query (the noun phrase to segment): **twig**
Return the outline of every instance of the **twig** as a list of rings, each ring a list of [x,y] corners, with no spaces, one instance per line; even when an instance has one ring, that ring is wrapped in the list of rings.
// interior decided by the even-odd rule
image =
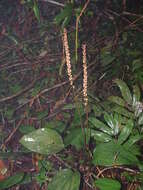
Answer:
[[[87,185],[89,187],[94,190],[95,190],[95,188],[85,180],[84,181]]]
[[[63,7],[65,6],[65,5],[56,1],[50,0],[39,0],[42,1],[46,2],[56,5]]]
[[[2,150],[5,146],[11,139],[16,132],[17,130],[20,126],[23,120],[22,118],[18,123],[17,125],[6,139],[2,145],[1,144],[1,148]]]
[[[10,96],[0,99],[0,103],[1,103],[12,100],[13,99],[17,97],[26,92],[33,87],[36,82],[40,79],[42,78],[40,76],[39,78],[32,81],[29,86],[28,86],[22,90],[15,94],[11,96]]]
[[[125,27],[125,29],[124,29],[118,33],[120,33],[124,31],[126,29],[127,29],[127,27],[131,27],[132,26],[136,27],[136,28],[139,32],[143,32],[143,30],[138,27],[137,27],[135,23],[139,21],[139,19],[142,19],[143,17],[143,16],[142,16],[134,21],[132,22],[127,19],[127,18],[121,16],[123,15],[118,14],[118,13],[113,11],[109,9],[107,9],[107,12],[111,13],[116,16],[121,17],[121,19],[122,19],[127,22],[129,23],[129,25]]]
[[[104,173],[102,172],[104,172],[111,169],[118,169],[127,171],[133,173],[138,174],[139,172],[132,169],[119,166],[110,166],[112,167],[105,168],[99,172],[97,176],[95,177],[100,178],[98,177]]]
[[[43,90],[37,95],[36,96],[34,100],[36,100],[36,98],[38,98],[44,94],[51,91],[52,90],[59,88],[69,83],[69,80],[65,81],[61,83],[55,85],[49,88]],[[31,102],[31,98],[30,100],[28,100],[22,105],[18,107],[15,111],[16,111],[26,105]],[[73,77],[73,81],[75,81],[82,73],[82,72],[81,70],[78,74]],[[95,62],[92,63],[86,67],[88,68],[93,67],[91,66],[95,65]]]
[[[52,156],[53,156],[66,167],[70,169],[75,170],[75,169],[66,162],[61,159],[57,154],[53,154]]]

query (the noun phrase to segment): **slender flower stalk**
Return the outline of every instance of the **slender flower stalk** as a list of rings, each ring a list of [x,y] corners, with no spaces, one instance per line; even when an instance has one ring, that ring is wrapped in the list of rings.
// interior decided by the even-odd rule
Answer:
[[[70,84],[74,90],[73,80],[71,68],[70,52],[69,49],[68,40],[67,31],[64,27],[63,38],[63,43],[65,51],[66,63],[67,67],[67,71],[70,83]]]
[[[82,47],[83,61],[83,95],[84,103],[85,107],[86,107],[88,103],[87,88],[87,65],[86,50],[86,44],[83,44]]]

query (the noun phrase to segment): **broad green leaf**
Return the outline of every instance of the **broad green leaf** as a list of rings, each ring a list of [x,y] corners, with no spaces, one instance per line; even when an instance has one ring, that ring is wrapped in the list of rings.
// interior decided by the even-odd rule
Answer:
[[[3,181],[0,182],[0,189],[4,189],[2,190],[12,187],[14,185],[21,183],[24,177],[24,173],[18,173],[14,175],[9,177]]]
[[[109,134],[110,135],[114,134],[114,131],[102,122],[99,120],[93,117],[90,117],[89,120],[94,127],[104,132],[105,133]]]
[[[133,106],[135,117],[139,117],[140,115],[143,111],[143,103],[141,102],[135,102]]]
[[[137,142],[142,139],[143,139],[143,136],[142,135],[138,135],[138,134],[134,136],[130,136],[129,140],[123,144],[125,145],[125,146],[129,148],[130,147]]]
[[[30,150],[41,154],[47,154],[47,155],[56,153],[60,151],[64,148],[64,145],[61,136],[55,131],[51,129],[43,128],[39,129],[38,129],[26,135],[24,135],[20,141],[21,144]]]
[[[127,103],[131,105],[132,103],[132,98],[131,93],[128,87],[125,82],[119,79],[116,79],[115,82],[118,86],[120,89],[122,95],[124,99]]]
[[[133,105],[137,103],[135,102],[139,102],[140,101],[141,93],[138,85],[134,85],[133,88]]]
[[[85,134],[86,136],[86,143],[88,143],[90,137],[89,130],[87,132],[87,129],[83,130],[80,128],[75,128],[70,130],[68,135],[64,138],[64,142],[65,146],[72,145],[76,147],[77,149],[78,150],[84,147],[85,141]]]
[[[115,105],[114,107],[113,105],[112,111],[116,112],[116,113],[120,114],[129,118],[133,118],[132,119],[134,118],[134,114],[123,107],[119,106],[120,105]]]
[[[93,163],[96,165],[106,166],[110,166],[114,165],[116,158],[116,157],[118,153],[118,145],[113,141],[111,141],[107,143],[101,143],[97,145],[94,151],[93,156]]]
[[[67,21],[64,20],[67,19],[68,19],[68,21],[71,19],[73,7],[73,4],[69,3],[71,4],[67,4],[63,10],[60,12],[62,13],[60,13],[55,17],[55,21],[57,24],[61,24],[62,21],[66,22],[67,25]]]
[[[80,181],[80,174],[77,172],[73,172],[73,171],[69,169],[65,169],[63,170],[62,170],[58,172],[57,173],[53,178],[51,182],[48,185],[48,189],[46,190],[77,190],[79,189]]]
[[[101,178],[96,180],[95,181],[95,186],[99,188],[101,190],[120,190],[121,188],[121,184],[116,180],[111,179],[107,178]]]
[[[119,106],[123,106],[124,108],[125,104],[125,101],[121,98],[117,96],[111,96],[107,98],[109,99],[108,100],[119,105]]]
[[[71,125],[72,128],[75,128],[75,126],[80,126],[81,124],[81,117],[85,114],[83,106],[79,103],[78,103],[74,113],[74,117],[72,122]]]
[[[118,143],[121,144],[126,140],[131,133],[133,128],[133,121],[131,120],[130,119],[126,125],[124,125],[118,138]]]
[[[105,133],[95,130],[91,129],[91,137],[92,137],[96,140],[102,142],[108,142],[112,140],[112,137]]]
[[[115,116],[114,118],[112,114],[109,115],[108,113],[105,113],[104,116],[104,118],[106,122],[108,125],[108,127],[109,125],[111,129],[112,128],[114,136],[115,135],[117,135],[119,131],[119,127],[120,123],[119,124],[120,118],[119,120],[119,115],[115,114],[116,118]]]
[[[133,72],[137,71],[136,72],[140,69],[142,68],[142,60],[140,59],[135,59],[132,63],[132,68]]]
[[[96,165],[106,166],[121,165],[136,165],[138,164],[138,160],[134,152],[129,149],[127,149],[122,145],[120,145],[113,141],[111,141],[107,143],[101,143],[97,145],[94,151],[93,156],[93,163]]]
[[[143,113],[141,113],[138,119],[138,123],[139,125],[143,125]]]
[[[118,152],[119,150],[118,156],[116,158],[116,163],[119,165],[137,165],[139,162],[136,156],[132,150],[128,149],[127,149],[123,146],[119,146]]]

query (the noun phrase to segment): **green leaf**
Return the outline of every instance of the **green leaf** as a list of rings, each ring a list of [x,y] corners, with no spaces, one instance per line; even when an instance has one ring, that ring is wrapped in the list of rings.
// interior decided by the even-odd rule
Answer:
[[[120,89],[122,95],[124,99],[127,103],[131,105],[132,103],[132,98],[131,93],[128,87],[125,82],[119,79],[116,79],[115,82],[118,86]]]
[[[15,84],[10,86],[10,91],[14,94],[20,91],[22,88],[19,84]]]
[[[78,150],[82,148],[83,146],[84,148],[85,140],[85,134],[86,136],[86,143],[88,143],[90,137],[89,134],[89,129],[88,132],[85,128],[84,133],[83,132],[81,128],[75,128],[71,130],[70,130],[68,135],[64,138],[64,142],[65,146],[67,146],[71,144],[72,145],[76,147],[77,149]]]
[[[143,125],[143,113],[141,113],[138,119],[138,123],[139,125]]]
[[[120,105],[116,105],[112,107],[112,111],[116,112],[117,113],[127,117],[130,118],[134,119],[134,114],[123,107],[119,106]]]
[[[36,130],[26,135],[24,135],[20,141],[21,144],[30,150],[41,154],[45,154],[47,155],[56,153],[60,151],[64,148],[64,145],[61,136],[55,131],[51,129],[46,128],[43,128]]]
[[[101,190],[120,190],[121,188],[121,184],[116,180],[111,179],[107,178],[102,178],[95,180],[95,183],[96,187],[97,187]]]
[[[33,13],[34,11],[35,16],[40,23],[40,12],[38,6],[38,2],[37,4],[36,0],[34,0]]]
[[[133,106],[134,112],[134,114],[136,118],[139,117],[143,110],[143,106],[142,102],[135,102]]]
[[[40,120],[47,116],[48,116],[49,112],[48,110],[43,110],[45,111],[41,111],[37,112],[37,116],[38,120]]]
[[[126,140],[132,131],[133,127],[133,121],[131,120],[130,119],[126,125],[124,125],[118,138],[118,143],[121,144]]]
[[[124,146],[119,144],[114,141],[111,141],[107,143],[101,143],[97,145],[94,151],[93,156],[93,163],[96,165],[106,166],[121,165],[136,165],[138,164],[138,160],[135,154],[137,153],[135,151],[135,153],[131,150],[132,148],[129,149]]]
[[[106,125],[104,123],[97,119],[92,117],[90,117],[89,120],[94,127],[104,132],[105,133],[110,134],[108,135],[112,135],[114,133],[113,130]]]
[[[58,172],[57,173],[53,178],[51,182],[48,185],[48,189],[46,190],[77,190],[79,189],[80,181],[80,174],[77,172],[73,172],[73,171],[69,169],[65,169],[63,170],[62,170]]]
[[[136,156],[132,150],[130,149],[126,149],[126,147],[124,146],[119,146],[118,152],[119,150],[118,156],[116,158],[116,163],[119,165],[137,165],[139,162]]]
[[[94,104],[93,107],[94,113],[96,117],[100,117],[103,112],[103,108],[102,110],[101,106]]]
[[[70,3],[68,4],[67,4],[63,10],[62,9],[61,13],[58,14],[55,18],[56,19],[54,19],[57,24],[60,24],[63,20],[64,22],[64,26],[66,26],[70,20],[72,15],[73,6],[74,5]]]
[[[134,85],[133,88],[133,105],[137,103],[135,102],[139,102],[140,101],[141,93],[138,85]]]
[[[101,54],[102,52],[101,57],[102,64],[104,67],[110,64],[114,61],[115,57],[114,58],[113,54],[111,54],[108,50],[102,49],[102,50]]]
[[[105,133],[95,130],[91,129],[91,137],[92,137],[96,140],[102,142],[108,142],[112,140],[112,137]]]
[[[113,103],[115,103],[119,105],[119,106],[123,106],[124,108],[125,104],[125,101],[121,98],[117,96],[112,96],[108,97],[108,100],[112,102]]]
[[[45,122],[44,128],[54,129],[55,130],[60,134],[64,131],[66,126],[62,121],[56,120],[52,120],[50,121],[46,123]]]
[[[97,145],[94,151],[93,156],[93,163],[96,165],[106,166],[110,166],[114,165],[116,157],[116,156],[118,153],[118,145],[113,141],[111,141],[107,143],[101,143]]]
[[[106,113],[104,114],[104,118],[106,122],[110,127],[113,131],[113,134],[116,135],[118,134],[119,130],[120,122],[120,118],[118,114],[116,114],[115,113],[114,118],[112,114],[108,115],[110,114]]]
[[[23,134],[26,134],[31,132],[35,130],[34,126],[28,125],[22,125],[19,127],[19,131]]]
[[[3,181],[0,182],[0,189],[6,189],[12,187],[14,185],[18,184],[22,181],[24,177],[24,173],[16,173],[18,174],[9,177]]]
[[[130,136],[129,140],[125,143],[124,144],[125,146],[129,148],[137,142],[142,139],[143,139],[143,136],[142,135],[138,135],[138,134],[134,136]]]

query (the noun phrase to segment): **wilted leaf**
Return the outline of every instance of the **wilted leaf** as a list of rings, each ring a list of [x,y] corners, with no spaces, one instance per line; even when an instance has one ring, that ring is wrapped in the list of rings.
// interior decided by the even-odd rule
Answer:
[[[20,141],[21,144],[30,150],[41,154],[52,154],[56,153],[60,151],[64,148],[64,145],[61,136],[55,131],[51,129],[43,128],[36,130],[26,135],[24,135]]]
[[[77,190],[79,189],[80,181],[80,174],[78,172],[74,172],[69,169],[65,169],[63,170],[62,170],[58,172],[57,173],[53,178],[51,182],[48,185],[48,190]]]
[[[100,190],[120,190],[121,188],[121,184],[116,180],[111,179],[107,178],[102,178],[95,180],[95,183],[96,187],[100,188]]]
[[[131,93],[128,87],[125,82],[119,79],[116,79],[115,82],[118,86],[120,89],[122,95],[124,99],[127,103],[131,105],[132,103],[132,98]]]
[[[7,167],[5,165],[4,161],[0,159],[0,181],[3,181],[5,178],[5,176],[7,172]]]

